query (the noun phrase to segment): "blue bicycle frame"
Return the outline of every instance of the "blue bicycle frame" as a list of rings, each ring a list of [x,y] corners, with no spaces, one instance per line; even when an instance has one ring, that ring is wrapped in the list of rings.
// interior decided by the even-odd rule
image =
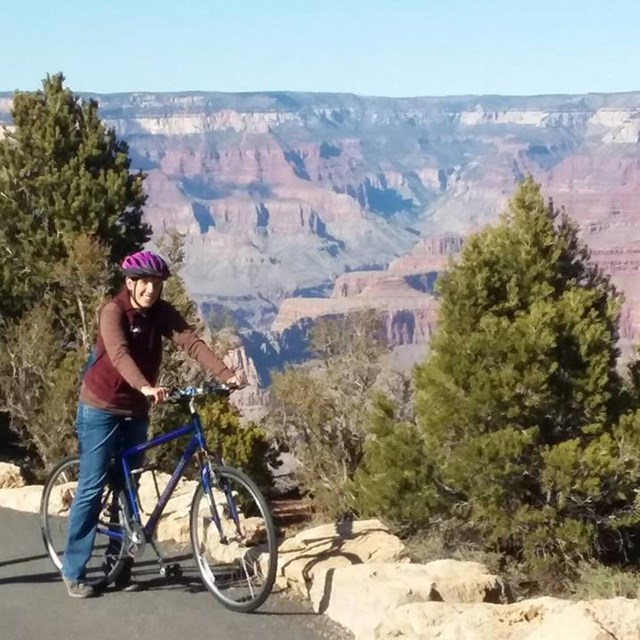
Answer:
[[[197,413],[192,412],[189,424],[156,437],[150,440],[123,450],[115,460],[121,463],[122,476],[124,480],[127,498],[133,522],[141,524],[141,519],[136,490],[132,477],[132,469],[129,461],[132,457],[185,435],[193,434],[168,483],[164,489],[151,515],[142,528],[146,541],[150,540],[157,524],[188,463],[196,452],[201,452],[200,461],[200,479],[204,490],[208,493],[212,486],[212,482],[201,421]],[[124,532],[98,526],[98,532],[113,538],[123,540]],[[216,509],[212,507],[212,515],[215,524],[221,533],[222,529]],[[233,503],[233,498],[227,494],[227,499],[231,499],[230,507]],[[236,508],[231,508],[234,513]]]

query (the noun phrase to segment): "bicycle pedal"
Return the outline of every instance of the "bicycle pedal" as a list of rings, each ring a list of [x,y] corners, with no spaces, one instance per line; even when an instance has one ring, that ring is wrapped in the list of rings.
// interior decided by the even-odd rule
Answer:
[[[178,578],[183,575],[183,571],[181,565],[178,563],[172,563],[174,564],[163,565],[160,569],[160,573],[161,577],[166,578],[174,577]]]

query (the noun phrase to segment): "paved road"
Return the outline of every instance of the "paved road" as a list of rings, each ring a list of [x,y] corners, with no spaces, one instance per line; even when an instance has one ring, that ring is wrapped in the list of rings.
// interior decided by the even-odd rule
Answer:
[[[109,590],[101,597],[88,600],[76,600],[68,597],[58,574],[44,552],[37,516],[0,508],[0,639],[5,640],[74,640],[82,638],[122,638],[126,640],[180,640],[184,638],[212,639],[303,640],[341,640],[346,636],[325,618],[315,615],[301,603],[275,595],[255,614],[236,614],[222,608],[202,585],[191,560],[182,560],[185,576],[168,584],[159,577],[152,556],[146,556],[138,562],[136,577],[148,587],[145,591],[129,594]]]

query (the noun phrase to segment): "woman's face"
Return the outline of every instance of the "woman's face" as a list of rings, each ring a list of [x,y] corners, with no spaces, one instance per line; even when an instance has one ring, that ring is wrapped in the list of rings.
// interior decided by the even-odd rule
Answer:
[[[159,298],[162,290],[162,280],[158,278],[137,278],[139,279],[126,278],[125,282],[130,295],[133,306],[137,308],[151,308]]]

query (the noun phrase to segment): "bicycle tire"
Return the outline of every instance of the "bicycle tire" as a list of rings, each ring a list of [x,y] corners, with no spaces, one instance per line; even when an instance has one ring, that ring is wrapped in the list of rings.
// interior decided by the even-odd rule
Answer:
[[[246,490],[247,494],[254,502],[264,522],[264,528],[259,529],[259,537],[266,535],[266,542],[256,543],[256,528],[249,537],[246,529],[242,532],[234,525],[233,539],[226,542],[220,539],[219,530],[214,532],[220,542],[222,552],[231,550],[230,544],[235,544],[241,554],[231,562],[227,559],[223,562],[208,562],[206,554],[212,555],[211,544],[203,525],[204,536],[199,533],[199,523],[201,514],[200,501],[205,498],[209,509],[212,501],[215,506],[215,495],[206,496],[202,483],[198,485],[193,497],[190,512],[190,533],[193,555],[200,575],[207,588],[222,605],[235,612],[250,613],[262,605],[271,593],[276,578],[277,564],[277,535],[271,512],[265,499],[255,483],[243,472],[230,467],[214,467],[212,471],[217,488],[222,487],[223,492],[230,491],[230,482],[235,483]],[[212,567],[218,568],[225,575],[244,575],[251,596],[238,599],[231,597],[231,582],[217,581]],[[260,573],[263,579],[260,587],[254,594],[252,586],[256,573]],[[217,512],[226,510],[217,508]],[[244,513],[249,513],[245,506]],[[240,586],[233,583],[236,588]]]
[[[55,567],[62,573],[62,559],[64,550],[61,546],[61,542],[53,540],[54,518],[57,518],[57,528],[61,528],[66,518],[62,513],[66,510],[70,510],[74,495],[72,486],[67,486],[64,493],[54,497],[55,490],[59,479],[63,479],[62,486],[72,485],[76,482],[79,466],[79,456],[68,456],[59,462],[49,474],[43,490],[40,508],[40,516],[41,532],[46,551]],[[120,544],[116,553],[105,553],[105,557],[100,568],[93,569],[92,575],[87,575],[87,582],[97,590],[103,589],[116,579],[124,567],[126,552],[125,544]],[[105,534],[97,533],[94,549],[106,542],[109,550],[108,541],[113,539]],[[101,513],[113,499],[112,490],[106,486]],[[118,491],[117,499],[121,514],[125,498],[123,491]],[[54,499],[59,499],[61,508],[54,508]],[[66,526],[62,539],[66,540]],[[66,473],[65,477],[61,476]]]

